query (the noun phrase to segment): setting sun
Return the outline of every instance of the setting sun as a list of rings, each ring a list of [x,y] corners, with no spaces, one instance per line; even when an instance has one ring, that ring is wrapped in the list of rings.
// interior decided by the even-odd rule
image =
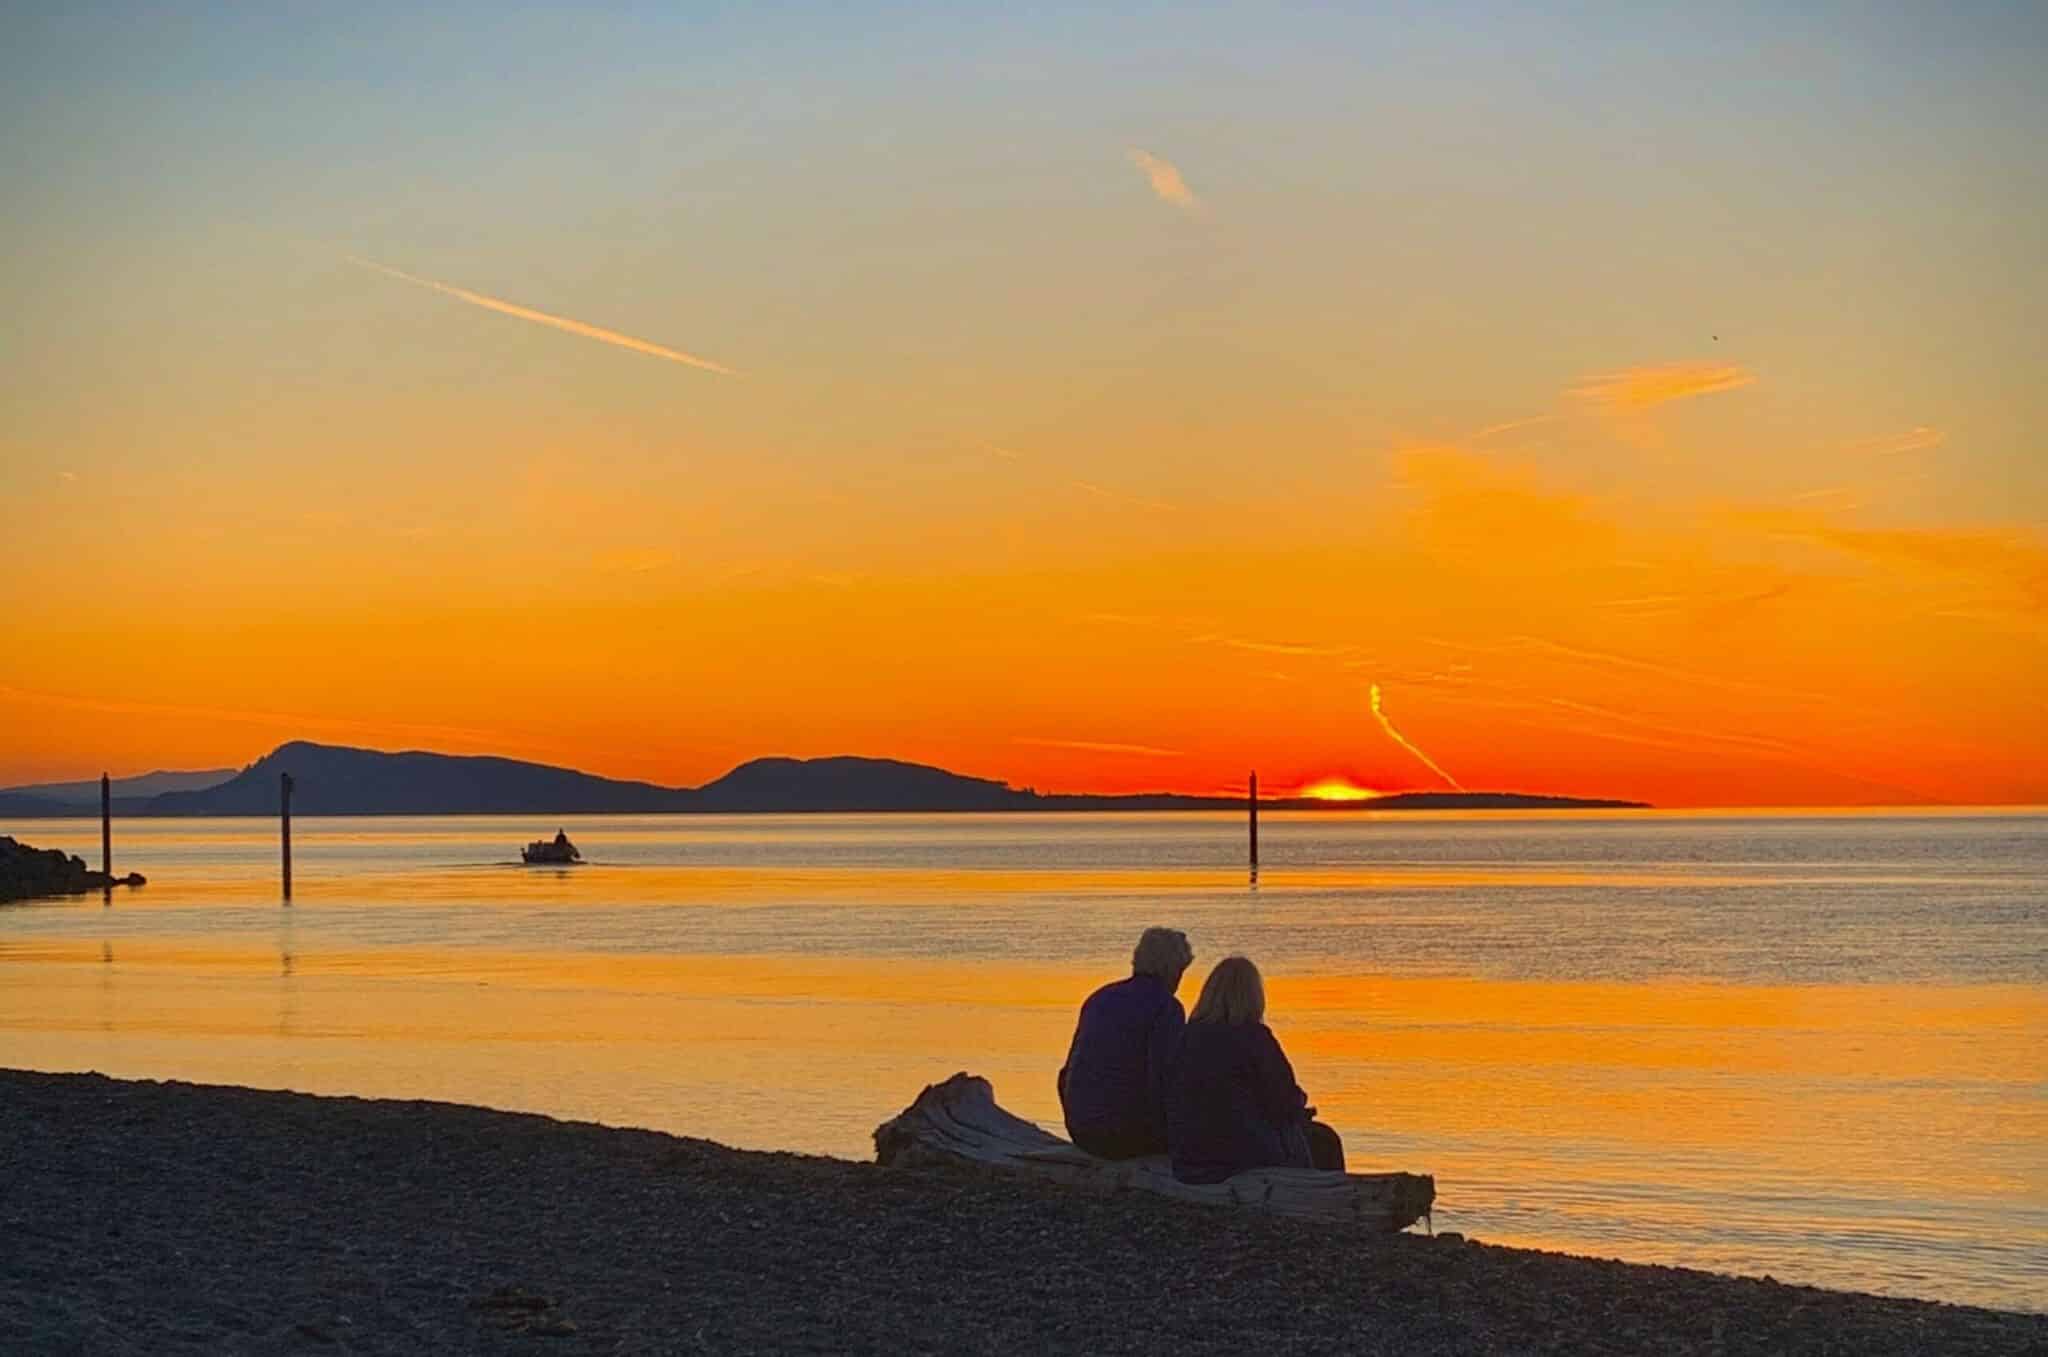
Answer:
[[[1304,797],[1328,801],[1354,801],[1374,799],[1384,794],[1378,791],[1360,787],[1341,778],[1327,778],[1304,787],[1301,793]]]

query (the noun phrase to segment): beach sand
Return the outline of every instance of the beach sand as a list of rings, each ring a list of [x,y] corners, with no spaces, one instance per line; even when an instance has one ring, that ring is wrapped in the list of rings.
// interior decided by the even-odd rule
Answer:
[[[1826,1291],[1773,1283],[1219,1211],[1140,1196],[1092,1197],[1043,1183],[726,1149],[707,1142],[469,1107],[0,1071],[0,1352],[930,1352],[1913,1353],[2048,1353],[2048,1318]]]

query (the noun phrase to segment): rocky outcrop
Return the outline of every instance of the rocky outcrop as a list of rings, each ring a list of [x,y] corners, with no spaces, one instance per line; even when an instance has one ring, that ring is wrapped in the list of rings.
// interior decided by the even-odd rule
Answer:
[[[0,901],[80,893],[115,885],[142,886],[146,878],[136,873],[118,877],[89,869],[82,858],[54,849],[37,849],[6,836],[0,836]]]

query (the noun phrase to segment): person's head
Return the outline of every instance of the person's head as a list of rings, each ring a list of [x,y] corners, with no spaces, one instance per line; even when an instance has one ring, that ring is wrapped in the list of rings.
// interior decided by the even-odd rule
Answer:
[[[1265,998],[1261,975],[1253,962],[1242,956],[1230,956],[1218,963],[1208,975],[1188,1021],[1239,1025],[1263,1022],[1265,1013]]]
[[[1186,935],[1178,930],[1155,926],[1145,929],[1133,951],[1132,966],[1134,975],[1147,975],[1158,979],[1171,993],[1177,989],[1184,973],[1193,960],[1194,953]]]

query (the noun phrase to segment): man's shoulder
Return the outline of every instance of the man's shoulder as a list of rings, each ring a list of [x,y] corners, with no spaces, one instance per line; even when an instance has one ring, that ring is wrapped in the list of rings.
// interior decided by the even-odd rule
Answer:
[[[1106,983],[1093,990],[1083,1002],[1082,1007],[1083,1014],[1093,1011],[1099,1011],[1104,1008],[1117,1006],[1120,1002],[1123,989],[1129,984],[1128,979]]]
[[[1099,986],[1084,1002],[1084,1009],[1110,1006],[1127,1010],[1150,1010],[1169,1006],[1177,1013],[1182,1012],[1179,1001],[1150,976],[1134,975]]]

